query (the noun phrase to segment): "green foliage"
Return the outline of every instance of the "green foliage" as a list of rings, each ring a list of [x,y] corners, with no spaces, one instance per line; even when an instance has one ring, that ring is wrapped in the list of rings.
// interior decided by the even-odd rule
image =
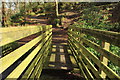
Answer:
[[[22,13],[18,13],[12,16],[11,17],[11,22],[14,23],[23,23],[24,21],[24,14]]]
[[[84,37],[95,43],[98,43],[96,44],[101,45],[101,43],[102,41],[95,38],[95,37],[87,35],[84,36]]]
[[[92,48],[88,47],[87,49],[90,51],[99,58],[100,57],[100,53],[99,53]]]
[[[30,2],[32,3],[19,3],[20,7],[20,12],[15,14],[11,16],[10,21],[11,21],[11,25],[22,25],[28,23],[30,23],[26,21],[28,20],[25,19],[28,15],[31,16],[38,14],[43,12],[43,4],[39,4],[39,2],[33,2],[35,3]]]
[[[119,56],[120,56],[120,48],[116,46],[112,45],[110,47],[110,51]]]
[[[74,3],[68,2],[66,3],[62,3],[60,6],[61,10],[65,10],[63,9],[68,10],[74,9],[73,8],[73,7],[75,3],[73,2]]]
[[[75,22],[74,26],[85,28],[95,29],[99,29],[109,31],[107,30],[111,31],[115,31],[120,32],[120,24],[118,23],[111,23],[109,19],[110,16],[111,18],[112,14],[109,13],[110,8],[109,7],[102,9],[100,8],[102,7],[94,6],[94,5],[88,8],[85,8],[82,12],[82,16],[80,16],[80,20],[76,23]],[[111,62],[109,62],[108,65],[111,69],[115,71],[119,76],[120,74],[120,67],[119,67],[115,65]],[[110,51],[115,54],[119,56],[120,56],[120,48],[113,45],[110,46]],[[84,36],[84,37],[100,45],[101,45],[101,41],[91,36],[87,35]],[[96,52],[93,48],[88,47],[86,48],[98,57],[100,56],[100,53]]]
[[[45,4],[44,8],[46,12],[49,12],[52,11],[50,12],[55,11],[55,6],[54,8],[55,4],[53,3],[45,3],[44,6]]]
[[[119,29],[120,27],[118,23],[115,23],[113,24],[108,20],[110,16],[113,16],[106,10],[101,10],[101,8],[95,6],[91,6],[93,7],[85,9],[82,11],[82,16],[79,17],[81,18],[76,25],[76,26],[80,27],[78,26],[85,28],[97,29],[106,30],[111,30],[111,28],[115,28]]]
[[[120,67],[119,67],[115,65],[111,62],[109,60],[108,66],[120,76]]]

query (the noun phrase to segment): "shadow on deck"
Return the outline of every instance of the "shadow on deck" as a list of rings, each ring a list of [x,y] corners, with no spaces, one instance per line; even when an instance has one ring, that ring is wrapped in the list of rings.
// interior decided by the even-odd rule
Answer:
[[[56,44],[52,44],[52,51],[50,55],[49,56],[49,61],[48,68],[51,69],[59,69],[72,70],[73,68],[72,67],[72,63],[71,63],[69,55],[67,49],[67,45]]]
[[[44,68],[42,72],[42,76],[41,74],[40,80],[81,80],[85,79],[81,77],[80,74],[76,73],[73,73],[73,68],[74,68],[70,58],[70,55],[68,53],[67,45],[65,44],[52,44],[52,52],[48,55],[47,64]]]
[[[51,53],[48,56],[48,58],[45,65],[41,75],[40,80],[80,80],[80,79],[82,80],[81,76],[79,75],[81,74],[72,73],[72,72],[74,68],[74,67],[71,60],[70,55],[68,51],[67,40],[67,31],[63,30],[65,29],[57,28],[53,28],[52,43]]]

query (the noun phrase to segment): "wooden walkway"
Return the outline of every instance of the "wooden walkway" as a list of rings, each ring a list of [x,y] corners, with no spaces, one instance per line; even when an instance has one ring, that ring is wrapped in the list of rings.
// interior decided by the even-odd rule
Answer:
[[[79,75],[75,75],[70,72],[73,70],[73,65],[71,61],[70,56],[68,52],[67,39],[67,31],[61,28],[53,28],[52,45],[52,50],[51,54],[48,55],[48,59],[46,60],[48,60],[46,64],[47,64],[44,69],[43,68],[42,74],[40,78],[40,80],[78,80],[81,79],[77,76]]]
[[[48,64],[49,68],[54,69],[64,69],[69,70],[67,69],[72,70],[72,64],[70,60],[70,58],[67,51],[67,35],[66,31],[60,28],[53,28],[53,35],[52,39],[53,37],[52,42],[52,51],[50,55],[48,56],[50,57],[49,60],[49,66]]]

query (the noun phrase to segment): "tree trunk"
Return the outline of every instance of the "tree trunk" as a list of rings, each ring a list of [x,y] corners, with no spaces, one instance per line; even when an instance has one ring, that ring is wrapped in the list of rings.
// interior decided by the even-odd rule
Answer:
[[[16,12],[18,13],[20,11],[19,8],[19,1],[17,0],[16,5]]]
[[[22,3],[24,4],[24,21],[23,25],[27,24],[26,23],[26,2]]]
[[[29,2],[29,6],[31,7],[31,9],[28,10],[28,13],[31,13],[32,12],[32,7],[31,6],[32,6],[32,2]]]
[[[59,13],[58,12],[58,0],[56,0],[55,5],[56,13],[55,11],[56,17],[57,17]]]
[[[2,2],[2,27],[5,27],[5,20],[6,22],[5,17],[5,2]]]

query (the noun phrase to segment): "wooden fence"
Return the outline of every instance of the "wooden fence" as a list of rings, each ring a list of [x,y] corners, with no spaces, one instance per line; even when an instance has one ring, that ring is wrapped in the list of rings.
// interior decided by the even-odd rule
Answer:
[[[111,44],[115,45],[119,47],[120,47],[120,33],[108,31],[104,31],[96,29],[91,29],[81,28],[73,26],[70,26],[68,32],[68,36],[69,47],[80,69],[80,71],[82,74],[87,80],[92,79],[105,79],[107,76],[108,80],[109,78],[113,79],[120,80],[120,76],[115,72],[108,66],[108,62],[112,62],[113,63],[120,68],[120,56],[116,55],[111,52],[110,52],[109,48]],[[96,52],[100,55],[97,56],[93,53]],[[102,41],[101,44],[96,42],[98,41]],[[92,48],[93,51],[89,51],[91,50],[87,48]],[[93,40],[89,40],[92,38],[93,38]],[[90,39],[87,37],[91,37]]]
[[[12,42],[16,41],[29,36],[38,33],[39,35],[39,36],[26,43],[26,44],[21,46],[15,50],[8,54],[3,57],[0,58],[0,73],[2,77],[2,79],[25,79],[25,80],[30,78],[34,78],[39,79],[42,70],[43,64],[47,56],[47,55],[50,51],[52,36],[52,26],[50,25],[48,26],[35,26],[19,27],[14,27],[4,28],[0,28],[0,34],[2,37],[0,43],[0,45],[1,47]],[[24,56],[24,60],[23,58]]]

